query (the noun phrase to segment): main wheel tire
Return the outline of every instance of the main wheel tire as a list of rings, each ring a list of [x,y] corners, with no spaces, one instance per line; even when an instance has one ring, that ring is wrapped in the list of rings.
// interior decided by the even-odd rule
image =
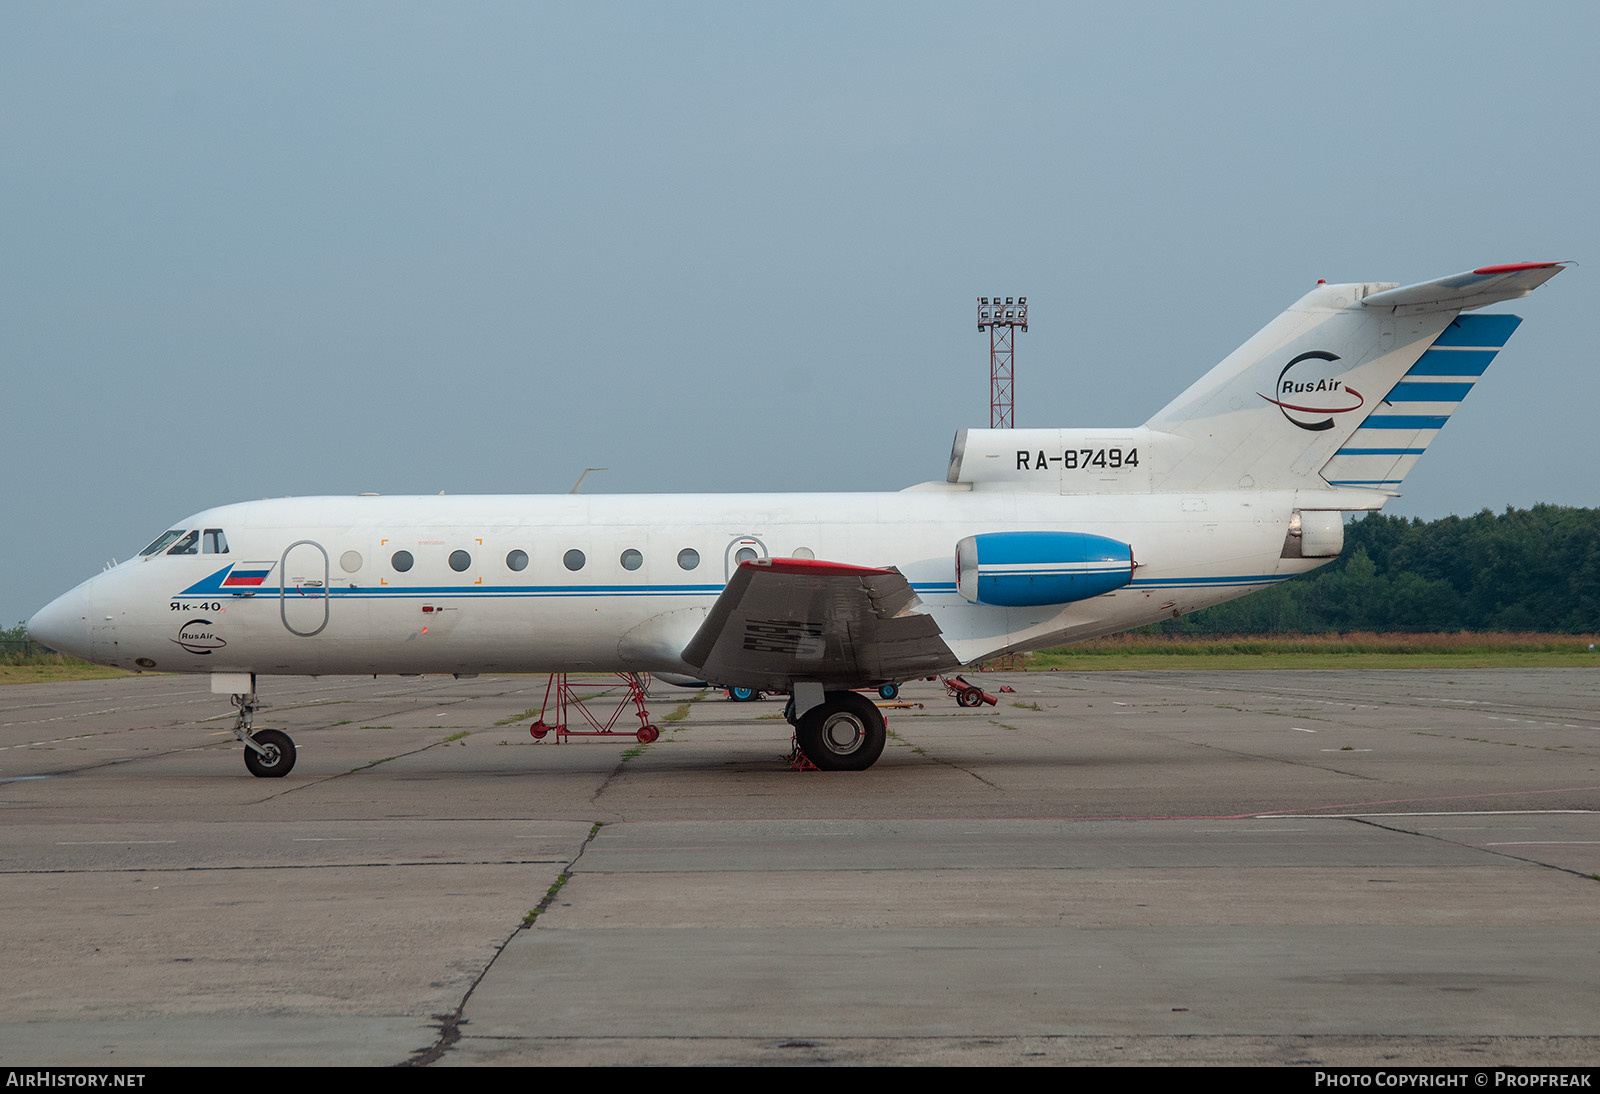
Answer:
[[[881,698],[885,700],[893,700],[897,698],[899,693],[899,684],[884,684],[878,689],[878,693]]]
[[[244,755],[245,765],[250,773],[259,778],[276,778],[286,776],[296,764],[297,752],[291,738],[284,732],[268,729],[255,732],[252,736],[254,740],[265,752],[259,753],[247,746]]]
[[[976,689],[969,689],[958,692],[957,699],[959,706],[968,708],[980,706],[983,701],[982,692]]]
[[[806,712],[796,726],[796,737],[807,758],[820,770],[858,771],[868,769],[881,755],[886,743],[886,726],[882,714],[870,700],[854,692],[829,692],[822,704]]]

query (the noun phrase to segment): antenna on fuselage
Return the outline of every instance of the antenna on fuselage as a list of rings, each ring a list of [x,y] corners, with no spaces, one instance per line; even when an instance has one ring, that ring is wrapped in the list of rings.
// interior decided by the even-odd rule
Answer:
[[[582,485],[588,473],[592,471],[603,471],[609,469],[605,467],[594,467],[587,468],[580,474],[579,478],[569,493],[575,495],[579,493]]]

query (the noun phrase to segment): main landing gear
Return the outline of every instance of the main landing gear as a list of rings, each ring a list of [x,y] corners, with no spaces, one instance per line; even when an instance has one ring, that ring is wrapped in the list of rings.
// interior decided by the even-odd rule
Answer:
[[[252,733],[250,728],[254,713],[267,705],[257,700],[254,691],[246,694],[233,694],[232,702],[239,712],[233,727],[233,733],[245,746],[244,759],[248,772],[259,778],[277,778],[287,775],[295,765],[297,753],[290,735],[278,730],[266,729]]]
[[[798,744],[807,759],[819,770],[858,771],[867,769],[881,756],[886,743],[886,725],[882,712],[869,700],[854,691],[825,692],[823,701],[796,718],[792,716],[794,707],[792,698],[788,710]]]

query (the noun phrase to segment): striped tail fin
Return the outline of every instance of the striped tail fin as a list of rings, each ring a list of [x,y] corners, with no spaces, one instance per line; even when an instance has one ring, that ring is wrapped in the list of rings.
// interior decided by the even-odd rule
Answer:
[[[1401,378],[1321,470],[1322,477],[1332,486],[1357,486],[1386,491],[1395,490],[1521,322],[1517,315],[1458,315]]]
[[[1485,267],[1409,286],[1369,283],[1318,285],[1145,423],[1145,429],[1166,436],[1160,450],[1169,455],[1150,474],[1153,488],[1169,492],[1277,488],[1311,489],[1356,488],[1391,495],[1521,320],[1514,316],[1461,314],[1527,295],[1560,272],[1564,263],[1544,262]]]

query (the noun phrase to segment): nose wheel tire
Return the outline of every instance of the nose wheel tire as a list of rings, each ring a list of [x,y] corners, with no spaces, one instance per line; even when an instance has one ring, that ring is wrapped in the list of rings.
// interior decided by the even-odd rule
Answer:
[[[796,738],[807,758],[820,770],[858,771],[867,769],[880,757],[886,742],[886,726],[882,714],[870,700],[854,692],[831,692],[826,694],[825,701],[802,716],[795,728]]]
[[[290,737],[281,731],[268,729],[258,731],[250,736],[263,751],[258,753],[247,744],[244,755],[245,765],[250,773],[259,778],[276,778],[286,776],[293,769],[297,756],[296,749]]]

